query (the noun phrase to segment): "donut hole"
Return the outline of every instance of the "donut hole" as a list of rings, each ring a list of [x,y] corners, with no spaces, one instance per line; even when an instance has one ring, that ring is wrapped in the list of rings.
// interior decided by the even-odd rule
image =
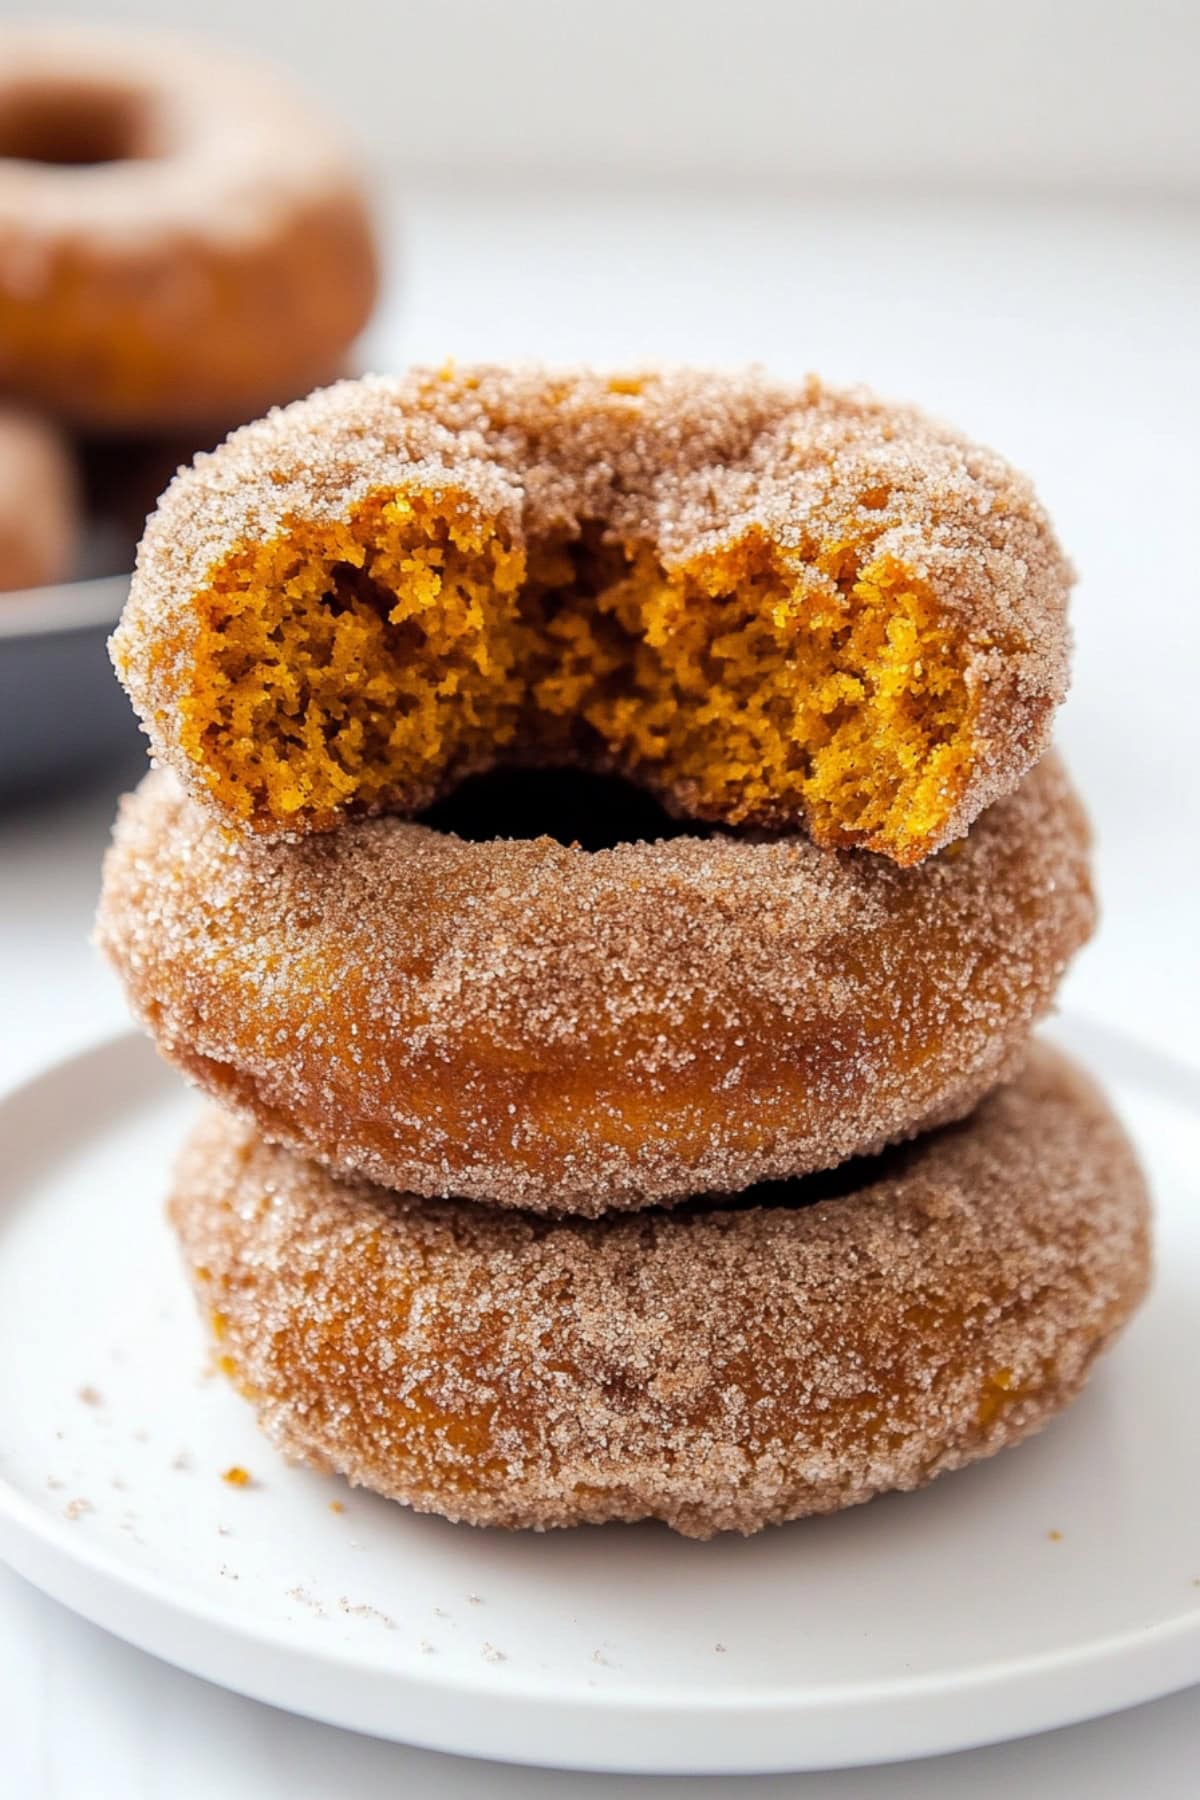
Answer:
[[[709,827],[671,817],[655,797],[626,778],[569,768],[503,768],[466,778],[450,794],[419,816],[421,822],[436,830],[474,842],[549,837],[563,844],[591,852],[613,848],[620,844],[654,842],[681,836],[709,836]]]
[[[24,87],[6,95],[0,107],[0,157],[58,167],[86,167],[145,158],[153,154],[146,109],[136,96],[124,91],[48,85]]]
[[[647,546],[617,543],[597,520],[569,538],[525,545],[463,492],[441,489],[370,493],[343,521],[292,521],[275,540],[240,546],[220,563],[196,604],[197,633],[181,698],[182,744],[223,806],[257,830],[328,827],[347,809],[420,811],[467,775],[510,760],[613,766],[699,820],[772,829],[803,819],[818,844],[877,849],[908,865],[933,848],[959,800],[971,766],[976,698],[964,676],[965,647],[924,578],[876,545],[887,515],[863,506],[838,539],[786,549],[756,526],[682,566],[666,568]]]

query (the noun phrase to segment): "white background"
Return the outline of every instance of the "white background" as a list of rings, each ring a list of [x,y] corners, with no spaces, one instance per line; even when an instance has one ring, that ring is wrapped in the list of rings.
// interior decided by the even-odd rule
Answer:
[[[446,173],[583,177],[749,179],[781,187],[833,179],[970,186],[1188,192],[1200,172],[1200,110],[1196,103],[1197,9],[1192,0],[853,0],[332,0],[104,0],[90,6],[43,0],[31,10],[41,19],[86,17],[196,29],[294,68],[350,121],[371,152],[417,179]]]
[[[553,5],[550,0],[250,8],[214,0],[203,9],[209,30],[281,57],[326,91],[371,149],[393,273],[366,361],[519,354],[604,361],[659,356],[860,379],[946,415],[1031,469],[1078,566],[1076,682],[1059,734],[1097,822],[1103,930],[1068,981],[1067,1002],[1200,1064],[1198,1010],[1200,559],[1195,541],[1200,485],[1200,6],[891,4]],[[623,1782],[499,1771],[359,1741],[242,1702],[148,1662],[0,1574],[0,1792],[35,1797],[314,1796],[343,1788],[364,1795],[898,1795],[917,1791],[1172,1796],[1192,1791],[1200,1753],[1200,1697],[1194,1694],[1053,1737],[896,1772],[741,1782]],[[0,817],[0,1079],[8,1080],[122,1019],[120,997],[87,948],[86,931],[117,777],[100,771],[80,790]],[[153,8],[104,6],[104,16],[189,20],[179,0]]]

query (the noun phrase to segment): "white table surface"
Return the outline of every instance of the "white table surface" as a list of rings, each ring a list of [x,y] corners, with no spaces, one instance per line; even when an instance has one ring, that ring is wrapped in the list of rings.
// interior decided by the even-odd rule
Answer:
[[[368,348],[375,367],[417,358],[529,355],[548,359],[761,361],[782,374],[814,368],[838,381],[861,380],[950,417],[1031,470],[1078,567],[1076,680],[1059,734],[1097,824],[1103,931],[1069,977],[1065,1001],[1200,1065],[1196,936],[1200,921],[1200,696],[1200,562],[1194,539],[1200,481],[1200,219],[1181,205],[1071,206],[1038,201],[639,195],[536,198],[500,193],[415,195],[405,204],[398,271]],[[1200,1689],[1072,1730],[917,1765],[833,1775],[711,1781],[569,1776],[499,1768],[371,1742],[272,1711],[167,1668],[84,1624],[0,1568],[0,1792],[33,1800],[302,1799],[344,1789],[362,1796],[718,1795],[888,1797],[927,1791],[984,1797],[1014,1789],[1094,1800],[1137,1792],[1146,1800],[1192,1793],[1200,1757]],[[124,1022],[122,999],[86,943],[98,863],[122,775],[108,770],[74,790],[0,815],[0,1086]]]

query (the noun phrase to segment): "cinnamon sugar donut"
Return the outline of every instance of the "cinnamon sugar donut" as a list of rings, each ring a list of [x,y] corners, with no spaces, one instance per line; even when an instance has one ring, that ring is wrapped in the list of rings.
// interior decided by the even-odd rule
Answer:
[[[339,136],[316,110],[271,75],[188,40],[56,25],[0,28],[0,386],[94,427],[144,429],[248,417],[329,377],[368,316],[377,285],[375,252],[358,176]]]
[[[169,772],[153,772],[122,806],[105,869],[97,935],[162,1053],[216,1098],[251,1115],[268,1135],[326,1163],[423,1196],[455,1195],[539,1211],[599,1214],[821,1169],[962,1114],[1019,1062],[1032,1023],[1048,1009],[1066,964],[1093,926],[1085,822],[1058,760],[1049,756],[959,844],[909,871],[878,858],[816,849],[806,838],[764,841],[687,836],[590,852],[547,839],[476,842],[393,818],[360,821],[294,842],[240,837],[185,794]]]
[[[333,1178],[216,1111],[190,1141],[178,1170],[170,1212],[225,1369],[253,1399],[265,1430],[282,1451],[417,1508],[468,1523],[540,1528],[655,1517],[696,1538],[836,1510],[891,1489],[908,1489],[1025,1438],[1068,1403],[1145,1292],[1149,1275],[1148,1198],[1131,1148],[1100,1094],[1056,1052],[1038,1049],[1018,1081],[992,1095],[969,1121],[830,1176],[757,1192],[742,1206],[696,1206],[631,1218],[557,1223],[457,1202],[432,1203]]]
[[[27,412],[0,403],[0,592],[39,587],[67,577],[76,553],[80,525],[78,485],[69,443],[52,424]]]
[[[482,367],[341,384],[239,432],[175,481],[149,525],[113,656],[157,753],[225,820],[261,835],[327,829],[349,813],[420,810],[467,773],[503,760],[573,762],[627,773],[688,818],[806,831],[822,846],[870,848],[908,866],[960,834],[984,806],[1012,789],[1042,751],[1066,683],[1068,568],[1028,483],[1000,460],[911,411],[808,383],[681,371],[625,375]]]

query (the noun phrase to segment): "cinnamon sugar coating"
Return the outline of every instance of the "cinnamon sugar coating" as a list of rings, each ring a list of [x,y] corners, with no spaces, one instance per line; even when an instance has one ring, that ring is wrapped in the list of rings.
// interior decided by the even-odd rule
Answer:
[[[1058,758],[1049,755],[958,844],[908,871],[875,856],[820,850],[803,838],[750,841],[718,833],[588,852],[547,839],[472,842],[393,818],[353,821],[338,832],[287,842],[231,834],[166,772],[153,772],[122,805],[105,869],[97,936],[163,1055],[213,1096],[250,1117],[271,1137],[327,1164],[421,1196],[455,1195],[528,1210],[596,1215],[823,1169],[961,1115],[1019,1063],[1031,1026],[1049,1007],[1067,962],[1094,925],[1085,822]]]
[[[57,22],[0,26],[0,390],[14,393],[89,427],[121,431],[201,426],[249,417],[330,377],[369,316],[377,285],[376,255],[358,169],[335,128],[273,73],[187,39]]]
[[[1149,1276],[1148,1199],[1132,1150],[1101,1095],[1055,1051],[1036,1048],[1024,1073],[964,1122],[831,1176],[755,1192],[743,1206],[695,1205],[623,1219],[553,1222],[464,1203],[432,1203],[333,1178],[218,1111],[203,1120],[179,1163],[170,1212],[223,1367],[252,1399],[266,1432],[282,1451],[412,1506],[468,1523],[541,1528],[653,1517],[697,1538],[834,1510],[929,1479],[1022,1440],[1068,1403],[1145,1292]]]
[[[914,412],[856,393],[775,381],[758,372],[647,371],[625,374],[481,366],[343,383],[244,429],[175,480],[149,525],[113,657],[158,755],[231,824],[263,836],[327,829],[349,814],[418,811],[466,774],[501,761],[566,760],[627,773],[684,817],[808,832],[821,845],[871,848],[907,866],[961,834],[982,808],[1012,789],[1045,748],[1067,675],[1067,565],[1027,481],[997,457]]]

